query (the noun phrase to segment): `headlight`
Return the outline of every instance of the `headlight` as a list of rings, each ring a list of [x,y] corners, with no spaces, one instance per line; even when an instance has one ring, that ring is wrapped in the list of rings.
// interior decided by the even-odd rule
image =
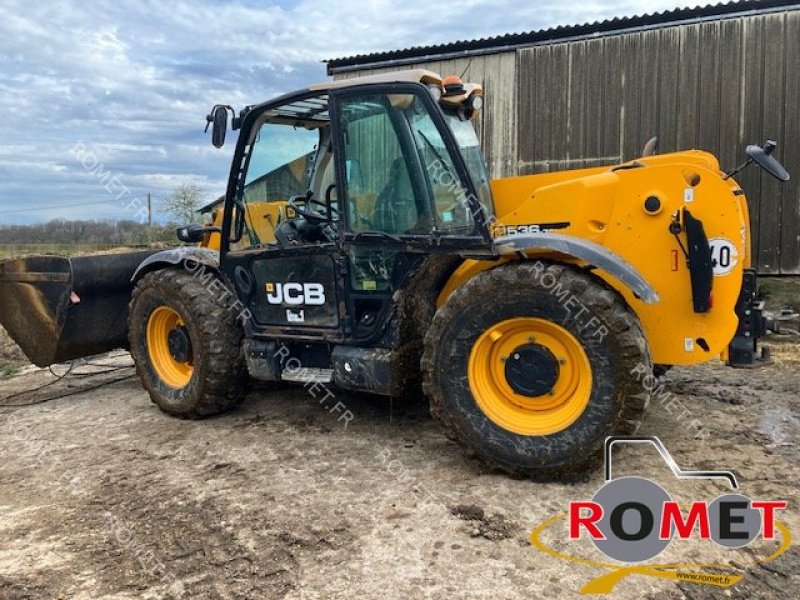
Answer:
[[[465,104],[465,114],[469,120],[470,119],[474,118],[481,109],[483,105],[483,100],[481,95],[477,94],[472,94],[467,100]]]

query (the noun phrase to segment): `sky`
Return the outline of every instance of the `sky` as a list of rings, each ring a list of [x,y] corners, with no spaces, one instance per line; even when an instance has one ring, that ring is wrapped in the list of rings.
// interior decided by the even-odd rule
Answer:
[[[326,79],[323,60],[365,53],[484,37],[671,9],[687,3],[657,0],[494,1],[456,0],[435,4],[428,0],[352,0],[215,2],[211,0],[173,1],[3,1],[0,7],[0,214],[0,225],[41,222],[53,219],[141,219],[148,192],[152,195],[156,221],[164,219],[159,203],[177,184],[197,184],[209,201],[223,193],[236,135],[230,133],[224,149],[214,149],[203,130],[208,109],[217,102],[240,108]]]

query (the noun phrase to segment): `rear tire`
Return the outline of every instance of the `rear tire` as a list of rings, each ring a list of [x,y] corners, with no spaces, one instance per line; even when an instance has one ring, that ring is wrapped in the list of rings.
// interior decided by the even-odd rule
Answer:
[[[145,274],[133,290],[129,313],[129,341],[139,377],[152,400],[163,412],[185,419],[197,419],[224,412],[238,404],[245,396],[247,375],[241,350],[242,330],[236,320],[236,312],[230,309],[230,295],[220,291],[226,289],[223,284],[213,290],[188,273],[173,269],[164,269]]]
[[[443,424],[446,434],[489,464],[507,472],[546,480],[580,474],[596,467],[601,459],[604,439],[611,434],[635,434],[643,419],[650,397],[632,374],[635,369],[650,369],[651,363],[641,325],[619,296],[595,278],[568,266],[538,262],[519,262],[481,273],[456,290],[437,312],[426,336],[422,367],[425,390],[430,400],[432,414]]]

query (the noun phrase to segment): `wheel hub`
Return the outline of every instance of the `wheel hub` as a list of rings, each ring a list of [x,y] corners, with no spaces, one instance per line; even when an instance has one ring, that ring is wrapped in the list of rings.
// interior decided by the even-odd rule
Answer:
[[[191,381],[193,374],[193,353],[190,334],[180,314],[173,307],[163,305],[155,308],[150,315],[146,327],[146,341],[150,364],[158,377],[165,385],[177,389],[184,388]]]
[[[505,376],[509,386],[517,394],[528,397],[538,397],[546,394],[552,390],[558,380],[559,374],[559,364],[557,359],[547,347],[534,343],[529,343],[516,348],[505,361]]]
[[[558,323],[537,317],[515,317],[492,324],[476,340],[470,353],[468,368],[468,380],[476,403],[486,417],[502,428],[523,435],[549,435],[566,429],[579,418],[588,404],[592,389],[592,369],[587,354],[578,338]]]
[[[188,362],[191,356],[191,342],[185,327],[181,325],[169,331],[168,336],[168,346],[170,354],[176,361],[183,363]]]

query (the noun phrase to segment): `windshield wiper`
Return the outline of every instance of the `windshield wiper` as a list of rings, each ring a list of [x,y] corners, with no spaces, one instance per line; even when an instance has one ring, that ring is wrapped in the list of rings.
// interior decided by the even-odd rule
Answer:
[[[435,147],[430,140],[422,130],[416,129],[421,138],[426,144],[431,151],[436,157],[447,169],[456,182],[459,180],[457,175],[453,170],[450,164]]]

